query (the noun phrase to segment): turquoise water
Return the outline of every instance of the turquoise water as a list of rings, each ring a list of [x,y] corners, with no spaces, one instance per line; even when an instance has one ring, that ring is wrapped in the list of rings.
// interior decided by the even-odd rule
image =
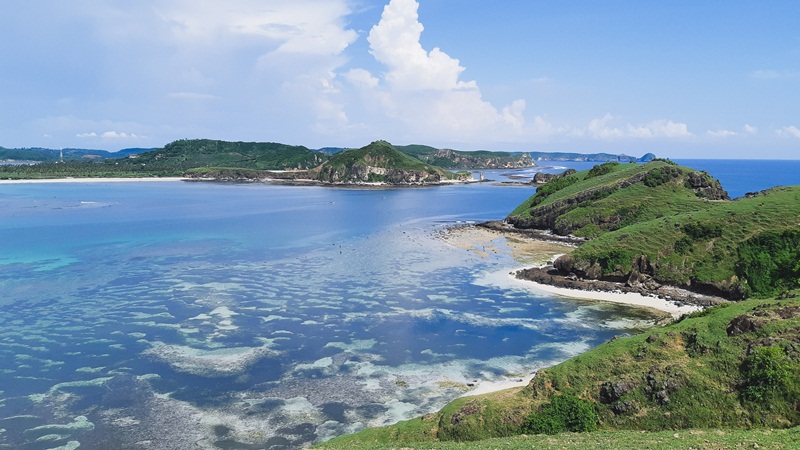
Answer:
[[[386,424],[434,411],[467,391],[467,383],[485,384],[516,379],[641,326],[644,313],[614,305],[580,302],[486,281],[487,274],[506,273],[518,264],[505,254],[485,259],[441,241],[438,231],[448,225],[501,218],[532,193],[530,188],[484,184],[413,189],[347,189],[169,182],[153,183],[0,184],[0,448],[195,448],[296,448],[369,426]]]

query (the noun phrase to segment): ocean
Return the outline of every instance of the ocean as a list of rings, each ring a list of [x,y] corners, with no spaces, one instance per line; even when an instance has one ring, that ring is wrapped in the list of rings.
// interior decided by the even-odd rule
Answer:
[[[438,236],[442,227],[502,218],[535,191],[529,187],[480,184],[398,189],[367,189],[183,182],[0,184],[0,409],[0,448],[51,449],[166,448],[298,448],[370,426],[384,425],[431,412],[478,385],[517,379],[616,337],[648,327],[649,313],[619,305],[572,300],[490,281],[520,265],[503,251],[488,258],[450,246]],[[718,176],[733,197],[770,187],[770,183],[799,184],[800,161],[677,161]],[[504,179],[531,174],[530,170],[486,171],[487,178]],[[559,163],[583,169],[593,164]]]

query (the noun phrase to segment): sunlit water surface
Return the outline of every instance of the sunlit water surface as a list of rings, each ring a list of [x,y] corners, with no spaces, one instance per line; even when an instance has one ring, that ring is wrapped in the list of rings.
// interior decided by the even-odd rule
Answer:
[[[48,449],[175,448],[297,448],[365,427],[391,423],[434,411],[477,385],[519,378],[642,326],[647,313],[615,305],[580,302],[486,281],[486,274],[507,272],[519,265],[503,253],[487,259],[449,245],[438,238],[438,230],[452,224],[501,218],[534,192],[531,188],[482,184],[413,189],[348,189],[170,182],[147,183],[19,184],[0,187],[0,448]]]

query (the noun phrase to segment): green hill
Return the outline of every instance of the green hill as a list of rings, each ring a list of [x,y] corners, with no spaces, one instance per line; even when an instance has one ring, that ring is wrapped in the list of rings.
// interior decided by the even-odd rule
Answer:
[[[426,164],[415,158],[403,153],[386,141],[376,141],[362,148],[343,151],[334,155],[320,167],[313,172],[318,180],[327,183],[376,183],[399,184],[420,184],[439,183],[443,181],[464,179],[468,174],[456,174],[443,169]]]
[[[235,142],[201,139],[181,140],[168,144],[164,148],[127,158],[125,163],[130,165],[143,164],[181,172],[200,167],[234,168],[238,169],[263,170],[308,169],[321,164],[327,157],[305,147],[274,143]]]
[[[398,150],[429,164],[448,169],[492,169],[515,168],[532,167],[536,166],[529,153],[517,152],[477,151],[461,151],[449,149],[440,149],[423,145],[397,146]]]

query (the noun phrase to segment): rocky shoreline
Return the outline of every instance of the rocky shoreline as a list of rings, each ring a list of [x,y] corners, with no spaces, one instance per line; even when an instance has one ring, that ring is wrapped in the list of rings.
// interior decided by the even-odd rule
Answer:
[[[575,274],[564,275],[551,265],[546,266],[522,269],[515,273],[515,278],[531,281],[545,285],[561,288],[594,292],[625,293],[632,293],[666,300],[680,306],[691,306],[708,307],[727,302],[724,298],[695,293],[684,289],[665,285],[633,286],[618,282],[580,279]]]
[[[630,283],[619,281],[584,279],[573,273],[567,273],[558,269],[551,262],[545,266],[527,268],[516,271],[514,275],[517,279],[531,281],[544,285],[560,288],[593,292],[624,293],[632,293],[669,301],[679,306],[691,306],[708,307],[729,301],[721,297],[703,294],[677,287],[659,284],[651,280],[645,283]],[[527,238],[578,246],[588,240],[573,236],[561,236],[545,230],[527,229],[519,229],[504,221],[491,221],[478,224],[476,226],[511,235],[520,235]]]

